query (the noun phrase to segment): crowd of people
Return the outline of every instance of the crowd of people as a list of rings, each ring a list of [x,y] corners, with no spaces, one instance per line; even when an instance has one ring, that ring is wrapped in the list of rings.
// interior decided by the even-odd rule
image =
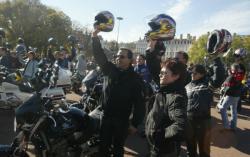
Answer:
[[[109,62],[105,56],[101,47],[97,34],[103,29],[95,25],[95,30],[92,37],[94,58],[101,67],[107,77],[107,81],[102,104],[104,107],[104,119],[109,119],[102,123],[103,131],[110,130],[101,134],[101,138],[100,155],[107,156],[113,153],[116,156],[123,156],[124,151],[123,146],[128,132],[133,133],[137,131],[138,122],[145,123],[145,133],[149,147],[149,157],[175,157],[180,155],[181,142],[185,141],[187,145],[187,155],[191,157],[210,157],[211,121],[211,106],[213,103],[213,97],[214,91],[222,86],[221,92],[225,96],[219,109],[221,114],[224,127],[222,131],[235,131],[237,124],[237,106],[240,95],[241,87],[241,82],[246,72],[241,64],[235,63],[226,71],[220,56],[229,50],[232,40],[231,33],[224,29],[214,31],[209,35],[207,46],[208,57],[213,62],[209,65],[196,64],[191,67],[187,68],[188,58],[187,53],[181,51],[176,53],[176,57],[162,61],[162,57],[166,49],[162,40],[171,40],[174,31],[170,29],[175,27],[175,22],[169,16],[159,15],[149,23],[152,29],[146,35],[148,38],[148,47],[144,55],[139,55],[135,58],[137,62],[134,66],[134,71],[139,74],[144,82],[144,84],[137,80],[127,85],[133,77],[131,75],[132,60],[131,50],[122,47],[118,52],[114,63]],[[144,103],[146,110],[135,100],[142,99],[138,92],[145,93],[145,83],[154,82],[159,86],[152,98],[152,103]],[[170,26],[167,35],[159,36],[162,24],[158,18],[164,17]],[[230,105],[232,116],[229,124],[226,111]],[[133,112],[133,119],[129,121],[129,114],[119,114],[125,111]],[[137,81],[137,91],[133,88],[128,89],[129,85],[134,85]],[[121,95],[125,96],[119,103],[116,98]],[[233,53],[236,58],[242,58],[242,54],[237,56],[237,50]],[[115,119],[121,122],[125,128],[119,126]],[[113,145],[112,153],[109,151]],[[137,95],[137,99],[134,99],[134,95]],[[126,102],[126,110],[123,102]],[[139,85],[143,86],[140,89]],[[199,149],[197,152],[197,145]]]
[[[124,145],[128,134],[133,134],[138,132],[138,126],[144,124],[143,131],[148,143],[150,157],[176,157],[180,155],[181,142],[185,141],[187,148],[187,156],[194,157],[198,156],[198,151],[200,157],[210,157],[211,121],[211,113],[210,109],[213,102],[213,96],[215,89],[221,88],[222,101],[218,106],[221,116],[224,128],[222,131],[231,131],[235,132],[237,127],[237,108],[240,98],[242,85],[241,82],[246,73],[246,67],[240,62],[246,52],[243,48],[235,51],[235,56],[236,60],[226,72],[225,68],[219,56],[229,50],[232,41],[231,34],[226,30],[216,30],[211,33],[209,37],[207,46],[208,56],[212,62],[210,66],[199,64],[195,64],[188,68],[188,54],[183,51],[177,52],[175,57],[162,60],[162,57],[166,49],[163,41],[155,39],[151,36],[148,40],[148,47],[146,50],[145,55],[141,54],[135,57],[130,49],[126,48],[120,48],[117,53],[113,62],[108,60],[102,47],[98,34],[102,30],[96,26],[92,34],[92,44],[94,60],[101,70],[103,74],[103,92],[99,102],[104,112],[101,125],[99,155],[102,157],[107,157],[112,155],[116,157],[122,157],[124,153]],[[15,69],[24,68],[23,77],[28,80],[35,77],[38,63],[35,50],[26,48],[23,39],[19,38],[15,52],[5,47],[0,47],[0,64],[10,69]],[[55,42],[53,38],[49,39],[50,46],[45,57],[49,62],[56,63],[62,68],[67,69],[71,69],[71,63],[77,55],[77,49],[73,46],[76,44],[73,36],[69,36],[71,54],[67,55],[65,47],[61,47],[59,51],[53,51],[53,45]],[[79,50],[76,67],[81,75],[86,75],[86,62],[85,55]],[[230,106],[231,110],[231,120],[228,121],[227,110]],[[150,94],[149,90],[152,90],[152,82],[158,86]],[[173,28],[175,23],[172,18],[167,17],[170,21]],[[23,55],[28,56],[27,61],[23,60]],[[224,34],[224,36],[217,36],[217,34]],[[168,41],[172,37],[167,36]],[[136,57],[136,63],[132,62]],[[198,145],[199,151],[196,150]]]

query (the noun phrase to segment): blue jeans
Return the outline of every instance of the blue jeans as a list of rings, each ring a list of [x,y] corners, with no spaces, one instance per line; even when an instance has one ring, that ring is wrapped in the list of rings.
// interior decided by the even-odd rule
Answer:
[[[222,119],[222,121],[224,128],[228,129],[232,128],[230,129],[236,129],[237,121],[237,107],[239,99],[239,97],[225,96],[225,97],[222,103],[222,109],[221,107],[220,112]],[[230,107],[231,117],[231,119],[229,123],[227,112],[227,108]]]

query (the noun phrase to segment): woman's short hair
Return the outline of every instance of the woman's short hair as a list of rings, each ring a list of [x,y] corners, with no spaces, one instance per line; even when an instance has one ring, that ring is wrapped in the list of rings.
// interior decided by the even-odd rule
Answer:
[[[164,67],[168,69],[173,73],[171,74],[178,75],[179,75],[179,77],[177,81],[180,83],[184,84],[187,76],[186,64],[185,66],[184,64],[173,59],[169,59],[171,60],[167,60],[166,63],[161,67],[164,68]]]
[[[206,74],[206,70],[204,66],[200,64],[197,64],[193,66],[193,70],[198,73],[204,75]]]

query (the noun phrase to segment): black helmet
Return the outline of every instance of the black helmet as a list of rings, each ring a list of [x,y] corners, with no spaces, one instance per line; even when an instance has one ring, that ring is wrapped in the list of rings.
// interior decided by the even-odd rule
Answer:
[[[230,32],[225,29],[220,29],[222,30],[215,30],[209,35],[207,43],[207,50],[210,55],[215,55],[222,54],[228,51],[230,46],[231,46],[232,41],[232,37],[230,33]]]
[[[77,45],[79,50],[83,50],[84,48],[84,44],[78,43]]]
[[[5,42],[5,47],[10,50],[11,48],[12,50],[12,45],[8,42]]]
[[[24,43],[24,39],[20,37],[17,39],[17,43],[20,43],[18,44],[23,43]]]
[[[151,39],[156,40],[172,40],[174,38],[176,30],[176,23],[174,19],[168,15],[164,14],[160,14],[158,15],[152,19],[150,21],[148,24],[150,26],[151,30],[148,31],[145,35]]]
[[[87,69],[90,70],[96,69],[96,64],[95,63],[90,61],[90,62],[87,63]]]
[[[65,47],[61,45],[59,48],[60,51],[66,51]]]
[[[52,37],[51,36],[48,40],[49,45],[57,45],[57,43],[56,39],[55,39]]]
[[[29,46],[28,49],[28,51],[31,51],[35,53],[37,52],[37,48],[35,47],[33,47]]]
[[[70,34],[67,38],[70,43],[73,44],[77,42],[77,40],[75,36],[71,35]]]
[[[109,32],[113,30],[114,26],[114,18],[113,14],[108,11],[102,11],[100,12],[95,16],[95,20],[94,27],[99,29],[101,31],[105,32]]]
[[[5,38],[5,32],[3,28],[0,28],[0,38]]]

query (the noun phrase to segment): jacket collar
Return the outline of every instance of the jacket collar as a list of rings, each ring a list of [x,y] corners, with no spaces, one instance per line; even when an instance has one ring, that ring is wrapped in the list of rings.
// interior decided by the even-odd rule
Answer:
[[[192,80],[191,83],[196,84],[202,83],[206,82],[206,77],[205,76],[197,80]]]
[[[178,81],[175,82],[164,86],[161,86],[159,92],[166,93],[166,94],[174,92],[176,92],[180,91],[185,90],[184,85]]]

